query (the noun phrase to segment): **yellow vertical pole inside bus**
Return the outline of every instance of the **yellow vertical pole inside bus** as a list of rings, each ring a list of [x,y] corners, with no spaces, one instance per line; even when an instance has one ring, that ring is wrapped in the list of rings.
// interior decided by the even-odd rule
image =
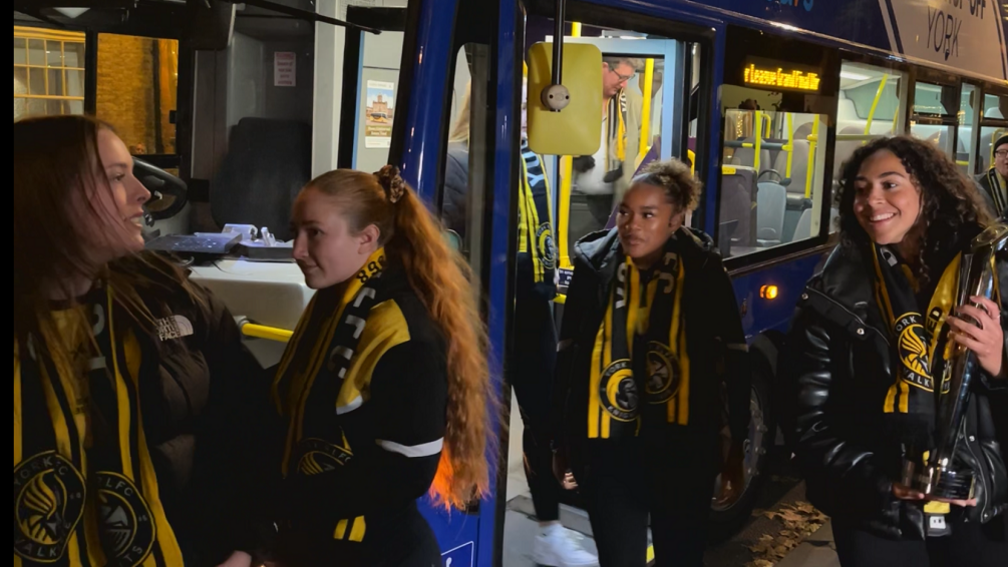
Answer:
[[[786,148],[784,148],[787,153],[785,178],[790,179],[792,174],[793,155],[794,143],[793,114],[789,112],[786,113],[787,135],[787,139],[788,139]]]
[[[758,110],[755,113],[754,142],[754,158],[753,167],[758,176],[760,169],[760,164],[761,144],[763,136],[763,112]]]
[[[805,198],[811,198],[812,184],[812,179],[814,171],[819,128],[819,119],[817,116],[812,123],[812,130],[811,134],[808,138],[810,143],[805,184]]]
[[[864,132],[864,135],[870,135],[870,133],[874,115],[883,92],[889,76],[888,74],[884,74],[881,80],[868,115]],[[863,145],[868,142],[865,140],[861,143]]]
[[[564,156],[560,157],[559,171],[560,177],[558,201],[558,211],[556,233],[558,243],[559,263],[560,268],[566,270],[572,269],[568,239],[569,235],[570,199],[571,198],[573,174],[572,161],[572,156]],[[571,37],[581,37],[581,23],[573,22]],[[558,295],[557,302],[562,303],[565,298]]]
[[[650,132],[652,106],[654,66],[655,62],[653,58],[648,58],[645,63],[643,93],[643,101],[641,121],[641,131],[639,145],[639,153],[636,159],[635,166],[639,166],[643,159],[650,149],[650,141],[651,137]]]

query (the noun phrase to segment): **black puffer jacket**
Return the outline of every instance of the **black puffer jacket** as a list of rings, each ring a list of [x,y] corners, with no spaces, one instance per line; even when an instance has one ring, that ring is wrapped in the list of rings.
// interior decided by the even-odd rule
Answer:
[[[679,251],[685,267],[684,304],[691,371],[696,377],[691,386],[689,403],[691,410],[690,424],[684,432],[688,438],[704,445],[724,426],[725,409],[733,438],[740,440],[747,438],[750,415],[751,378],[748,354],[737,301],[731,282],[711,238],[702,232],[683,228],[680,237],[683,244]],[[583,459],[589,442],[586,428],[588,407],[590,367],[595,339],[603,318],[616,268],[624,258],[616,229],[588,234],[575,245],[574,274],[567,296],[560,337],[554,394],[553,429],[554,444],[568,450],[575,469]],[[606,441],[595,440],[597,445]]]
[[[828,515],[846,520],[883,537],[922,539],[926,536],[922,504],[894,499],[891,485],[900,478],[903,455],[902,442],[886,432],[883,422],[883,401],[892,382],[889,343],[884,330],[872,323],[878,310],[872,287],[874,277],[857,246],[838,245],[817,275],[810,280],[798,305],[782,360],[786,383],[793,387],[794,417],[792,440],[797,462],[805,477],[810,501]],[[997,414],[1008,413],[1007,380],[980,373],[974,387],[959,455],[979,475],[976,484],[977,507],[954,511],[966,514],[967,521],[987,522],[1003,513],[1008,503],[1008,478],[998,439],[1006,436]],[[1002,305],[1002,327],[1008,320],[1008,264],[999,258],[998,267]]]
[[[257,530],[260,517],[267,516],[265,495],[273,468],[261,450],[271,429],[263,416],[273,415],[269,403],[270,377],[243,345],[235,320],[223,303],[198,284],[188,282],[193,296],[183,287],[182,279],[188,276],[163,257],[148,252],[112,263],[110,270],[138,276],[137,292],[155,318],[183,317],[192,324],[192,334],[175,340],[159,340],[156,333],[137,327],[142,349],[158,360],[157,371],[140,376],[140,394],[146,438],[157,477],[161,500],[188,567],[213,567],[223,561],[234,549],[256,550],[261,544]]]

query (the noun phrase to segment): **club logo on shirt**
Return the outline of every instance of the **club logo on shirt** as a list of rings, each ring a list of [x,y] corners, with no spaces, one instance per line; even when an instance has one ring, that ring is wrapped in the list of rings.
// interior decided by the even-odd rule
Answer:
[[[53,451],[38,454],[23,461],[14,468],[14,554],[27,560],[38,563],[55,563],[63,557],[68,542],[82,516],[85,499],[85,483],[82,475],[71,462]]]
[[[556,257],[551,227],[548,223],[543,223],[538,228],[536,234],[536,239],[539,252],[545,269],[554,269]]]
[[[659,404],[664,403],[673,398],[678,391],[681,382],[679,367],[676,356],[665,345],[654,341],[649,344],[647,356],[648,377],[645,386],[648,404]]]
[[[898,338],[898,352],[901,363],[903,380],[912,385],[929,392],[933,391],[933,382],[931,376],[927,349],[927,340],[924,328],[920,322],[920,315],[913,313],[908,313],[897,319],[894,329]]]
[[[628,422],[636,418],[638,414],[638,396],[637,387],[633,377],[630,360],[622,359],[614,362],[607,367],[601,377],[599,394],[602,405],[613,418],[619,421]]]
[[[97,472],[100,520],[102,527],[100,534],[103,547],[107,555],[114,558],[109,564],[121,567],[134,567],[139,565],[150,555],[156,536],[156,529],[149,506],[136,486],[127,477],[111,472]]]
[[[337,446],[320,439],[309,438],[301,441],[298,445],[297,471],[301,474],[307,476],[312,476],[328,472],[346,464],[352,458],[352,453],[346,448]]]

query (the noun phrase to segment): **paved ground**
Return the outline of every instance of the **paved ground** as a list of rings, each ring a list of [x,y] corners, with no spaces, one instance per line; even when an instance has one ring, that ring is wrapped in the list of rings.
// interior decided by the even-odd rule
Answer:
[[[736,535],[729,540],[710,547],[706,555],[706,567],[770,567],[765,563],[755,563],[762,555],[751,550],[766,534],[776,538],[785,527],[781,521],[763,514],[764,510],[774,511],[804,501],[804,485],[794,475],[785,460],[778,458],[772,462],[768,472],[771,476],[753,515]],[[532,517],[532,502],[527,496],[518,496],[510,501],[505,523],[504,567],[535,567],[531,557],[531,543],[536,533],[536,524]],[[832,546],[832,532],[828,523],[775,563],[775,567],[840,567]],[[563,505],[560,519],[569,528],[583,534],[582,544],[588,549],[594,551],[594,543],[590,536],[591,532],[585,513],[578,509]]]

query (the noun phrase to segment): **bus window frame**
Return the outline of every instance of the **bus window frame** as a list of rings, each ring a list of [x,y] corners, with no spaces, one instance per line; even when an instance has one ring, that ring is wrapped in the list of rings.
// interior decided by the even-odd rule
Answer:
[[[818,96],[832,98],[834,102],[827,113],[809,112],[826,118],[825,154],[822,187],[823,192],[819,234],[812,237],[767,248],[763,250],[724,259],[724,266],[734,278],[759,271],[768,267],[822,252],[829,247],[829,223],[831,206],[833,202],[832,175],[837,119],[837,102],[839,95],[839,76],[843,59],[841,50],[810,41],[802,35],[787,35],[733,24],[726,27],[725,51],[729,51],[734,35],[759,33],[765,39],[780,42],[796,42],[813,47],[823,54],[821,79],[822,83]],[[717,201],[715,205],[715,232],[707,232],[717,244],[720,237],[719,230],[723,175],[720,168],[724,165],[724,140],[720,139],[717,158],[718,168],[716,185],[717,189]],[[728,56],[722,63],[725,72],[722,84],[746,88],[756,88],[728,79]],[[718,117],[722,139],[725,126],[725,118],[719,107]],[[831,85],[833,90],[826,90]]]
[[[979,158],[980,140],[983,128],[1001,128],[1008,131],[1008,115],[1001,119],[990,118],[985,115],[981,116],[986,110],[983,100],[989,95],[1008,98],[1008,87],[987,81],[969,81],[976,89],[976,96],[980,103],[980,109],[974,108],[974,118],[980,117],[973,130],[974,138],[973,142],[975,150],[972,154],[974,158]],[[970,174],[976,176],[986,172],[981,170],[979,166],[980,160],[976,159],[975,168]]]
[[[719,63],[715,55],[715,46],[717,42],[717,31],[714,27],[673,19],[674,15],[664,17],[638,11],[632,6],[622,9],[575,0],[568,0],[565,17],[567,22],[577,22],[584,26],[630,31],[654,35],[663,40],[674,40],[680,44],[675,76],[666,76],[663,80],[685,85],[684,93],[673,98],[674,106],[670,111],[679,113],[680,130],[672,132],[679,154],[673,152],[672,157],[686,162],[688,158],[688,145],[690,117],[690,87],[681,58],[686,57],[687,47],[695,43],[701,50],[699,92],[698,125],[694,169],[705,187],[710,187],[705,177],[711,162],[707,150],[712,136],[719,137],[721,125],[713,123],[714,74]],[[555,15],[553,0],[528,0],[524,2],[528,15],[552,20]],[[693,225],[703,230],[708,203],[703,194],[693,215]],[[519,61],[524,61],[525,55],[523,47]],[[559,192],[559,182],[554,190]],[[564,156],[549,156],[556,159]]]

